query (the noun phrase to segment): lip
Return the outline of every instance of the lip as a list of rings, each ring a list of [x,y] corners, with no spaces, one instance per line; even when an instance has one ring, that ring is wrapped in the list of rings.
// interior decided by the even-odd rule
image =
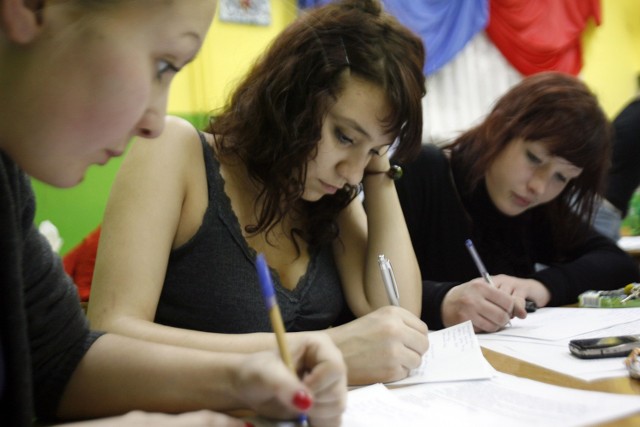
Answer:
[[[526,208],[532,205],[532,201],[524,197],[522,197],[515,193],[512,193],[512,199],[514,200],[515,204],[521,207]]]
[[[325,193],[330,194],[334,194],[341,188],[339,187],[333,186],[321,180],[319,180],[322,186]]]
[[[125,152],[122,150],[112,150],[109,149],[105,150],[109,158],[115,157],[119,157]]]
[[[106,149],[105,152],[106,155],[104,159],[100,161],[96,162],[96,164],[101,165],[105,165],[112,158],[121,156],[124,152],[121,150],[116,150]]]

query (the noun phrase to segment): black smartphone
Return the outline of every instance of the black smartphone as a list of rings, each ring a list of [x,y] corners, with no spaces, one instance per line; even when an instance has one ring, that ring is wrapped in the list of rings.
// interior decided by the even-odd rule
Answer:
[[[627,335],[625,336],[618,336],[587,339],[577,339],[569,341],[569,350],[574,356],[585,359],[613,357],[626,357],[635,348],[640,346],[640,335]]]

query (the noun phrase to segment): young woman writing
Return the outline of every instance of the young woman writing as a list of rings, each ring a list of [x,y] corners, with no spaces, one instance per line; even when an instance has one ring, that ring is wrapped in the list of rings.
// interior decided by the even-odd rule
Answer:
[[[305,13],[279,36],[234,92],[229,104],[212,122],[208,133],[199,133],[185,121],[170,119],[163,137],[151,144],[141,141],[133,146],[116,180],[104,218],[88,314],[94,326],[154,341],[204,349],[251,352],[275,347],[275,341],[263,306],[254,265],[257,253],[264,253],[271,268],[280,307],[292,342],[325,329],[342,351],[347,364],[350,384],[359,384],[400,379],[419,364],[428,346],[426,325],[419,319],[422,283],[389,169],[389,148],[396,143],[395,156],[403,158],[419,149],[421,137],[424,51],[421,41],[371,0],[340,1]],[[402,307],[390,307],[376,259],[384,253],[394,265]],[[359,319],[338,327],[339,315],[347,306]],[[362,189],[364,203],[356,195]]]
[[[421,270],[423,282],[423,317],[434,330],[471,319],[477,331],[494,331],[503,327],[512,316],[525,317],[524,300],[529,299],[541,307],[576,303],[579,293],[591,289],[615,289],[639,279],[638,266],[615,243],[593,231],[588,224],[608,167],[610,147],[610,126],[595,97],[582,82],[571,76],[553,72],[546,72],[526,78],[505,94],[481,123],[463,134],[444,150],[426,145],[417,160],[405,166],[405,175],[396,185]],[[466,239],[472,240],[496,286],[487,286],[465,246]]]
[[[163,131],[167,92],[173,75],[196,55],[210,25],[216,5],[212,0],[171,1],[149,0],[52,0],[44,1],[0,0],[0,426],[17,426],[109,416],[136,410],[174,413],[207,409],[178,416],[137,412],[85,424],[126,426],[203,425],[242,427],[246,422],[215,412],[247,407],[260,414],[288,418],[306,409],[314,425],[334,426],[338,423],[346,400],[345,369],[340,353],[327,337],[312,337],[292,343],[293,361],[305,377],[300,379],[286,368],[276,353],[235,354],[200,351],[91,331],[80,307],[74,285],[64,273],[62,265],[33,224],[35,204],[27,174],[57,187],[70,187],[81,181],[90,164],[102,164],[123,152],[130,137],[156,138]],[[309,411],[310,398],[316,399]]]

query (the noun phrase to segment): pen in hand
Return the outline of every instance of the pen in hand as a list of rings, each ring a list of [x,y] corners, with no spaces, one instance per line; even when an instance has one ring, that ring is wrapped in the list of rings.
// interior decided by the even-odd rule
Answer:
[[[289,352],[285,337],[286,333],[281,315],[277,302],[273,285],[269,269],[263,254],[258,254],[256,258],[256,268],[260,285],[267,309],[269,313],[271,324],[275,334],[277,341],[280,355],[286,366],[297,376],[297,373]],[[308,426],[306,413],[299,414],[298,425]]]
[[[472,241],[468,239],[464,242],[472,258],[473,259],[480,274],[488,284],[495,288],[496,286],[493,281],[491,276],[486,269],[475,248]],[[507,324],[507,326],[511,326],[510,320]]]
[[[389,260],[381,253],[378,257],[378,262],[384,286],[389,299],[390,304],[396,306],[400,306],[399,301],[399,295],[397,285],[391,264]]]
[[[486,269],[475,248],[472,241],[468,239],[464,242],[474,262],[475,263],[480,274],[485,280],[489,284],[495,288],[495,285],[491,277]]]

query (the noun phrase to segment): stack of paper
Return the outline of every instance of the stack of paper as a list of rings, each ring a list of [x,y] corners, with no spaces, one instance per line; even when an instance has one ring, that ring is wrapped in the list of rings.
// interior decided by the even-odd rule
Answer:
[[[527,426],[580,426],[600,423],[631,415],[640,412],[640,400],[637,396],[587,391],[555,386],[496,372],[483,357],[479,344],[501,347],[495,343],[509,343],[521,354],[524,344],[542,346],[551,353],[560,351],[553,348],[562,346],[562,354],[573,362],[584,362],[570,356],[564,341],[578,333],[586,334],[585,330],[593,332],[593,328],[639,324],[640,308],[634,314],[629,311],[634,309],[616,309],[618,314],[607,313],[606,309],[581,309],[580,321],[575,320],[570,309],[542,309],[531,315],[524,321],[512,320],[512,327],[501,333],[475,336],[470,321],[429,334],[430,347],[420,368],[413,371],[407,379],[385,385],[377,384],[352,390],[348,394],[347,408],[343,418],[343,427],[380,427],[399,426],[408,427],[472,425],[498,427]],[[256,427],[270,426],[295,427],[295,422],[274,423],[259,419],[250,419]],[[555,357],[551,365],[559,366]],[[552,340],[543,340],[543,336],[550,336]],[[606,334],[606,328],[597,330]]]
[[[423,357],[422,365],[411,372],[407,378],[387,385],[403,385],[433,382],[490,379],[494,371],[482,354],[480,346],[470,321],[441,330],[429,333],[429,349]]]
[[[347,410],[343,418],[343,427],[378,427],[401,426],[406,427],[443,426],[486,426],[497,427],[560,426],[565,427],[591,425],[631,415],[640,411],[640,400],[637,396],[585,391],[554,386],[505,374],[498,373],[491,381],[473,381],[421,384],[389,390],[377,385],[349,392]]]
[[[478,340],[482,346],[518,359],[586,381],[590,381],[605,378],[619,377],[629,375],[621,358],[592,359],[586,360],[580,359],[570,354],[568,344],[571,339],[578,339],[635,334],[640,333],[640,308],[617,308],[613,309],[593,308],[544,308],[528,315],[526,319],[512,319],[512,326],[491,334],[478,334]]]

